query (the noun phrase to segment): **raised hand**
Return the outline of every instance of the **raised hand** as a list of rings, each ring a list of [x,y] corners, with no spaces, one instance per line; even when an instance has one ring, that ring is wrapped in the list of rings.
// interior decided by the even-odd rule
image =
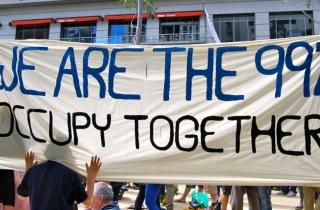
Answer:
[[[25,159],[26,171],[31,168],[31,167],[37,163],[37,162],[34,161],[34,156],[35,158],[34,152],[30,151],[31,152],[27,152],[25,156]]]
[[[92,156],[91,159],[90,165],[89,166],[86,162],[86,169],[88,177],[88,179],[90,178],[95,179],[95,177],[96,177],[99,170],[102,164],[100,160],[101,159],[96,156]]]
[[[94,189],[94,187],[95,179],[100,168],[102,164],[100,160],[101,159],[96,156],[92,156],[91,159],[90,165],[89,166],[86,162],[87,180],[87,198],[83,203],[87,205],[91,205]]]

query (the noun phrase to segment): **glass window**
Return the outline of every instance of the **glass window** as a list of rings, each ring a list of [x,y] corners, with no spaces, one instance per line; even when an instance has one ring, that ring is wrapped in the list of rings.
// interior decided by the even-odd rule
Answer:
[[[289,13],[271,13],[270,16],[270,38],[279,38],[294,37],[299,36],[312,35],[313,33],[313,20],[312,22],[313,17],[312,12],[291,12]]]
[[[256,39],[255,38],[255,22],[254,14],[250,14],[232,15],[228,14],[230,15],[214,15],[213,18],[214,25],[216,30],[219,37],[222,42],[246,41],[247,41]]]
[[[23,39],[48,39],[49,37],[49,24],[44,24],[46,25],[20,25],[16,27],[16,39],[20,40]]]
[[[96,22],[86,22],[84,23],[62,23],[61,28],[61,34],[60,39],[63,41],[82,42],[89,43],[94,43],[96,40]]]
[[[193,41],[198,41],[200,37],[199,32],[199,17],[193,17],[189,18],[161,18],[160,21],[160,31],[159,40],[162,42],[175,42],[184,41],[188,42]]]
[[[132,43],[136,32],[136,28],[137,22],[136,20],[132,21],[128,20],[129,21],[109,21],[108,41],[108,43]],[[143,20],[142,25],[142,34],[141,41],[144,42],[146,41],[146,20]]]

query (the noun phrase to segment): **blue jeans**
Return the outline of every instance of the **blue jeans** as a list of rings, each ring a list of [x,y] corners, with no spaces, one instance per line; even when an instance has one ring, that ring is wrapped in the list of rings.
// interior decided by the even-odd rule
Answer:
[[[146,184],[145,193],[145,201],[147,206],[149,210],[160,210],[159,206],[157,201],[161,190],[162,184]]]
[[[259,189],[260,208],[260,210],[272,210],[271,198],[270,194],[271,196],[271,187],[267,186],[262,186],[258,187]]]

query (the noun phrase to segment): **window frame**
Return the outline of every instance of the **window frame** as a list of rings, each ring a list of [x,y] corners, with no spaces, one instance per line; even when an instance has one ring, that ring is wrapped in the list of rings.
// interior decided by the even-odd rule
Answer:
[[[131,25],[137,25],[137,19],[132,19],[134,20],[109,20],[108,25],[108,43],[133,43],[133,37],[134,37],[136,33],[136,29]],[[112,36],[112,26],[114,26],[115,25],[125,25],[128,30],[129,33],[122,36],[126,39],[119,42],[114,42],[110,41],[115,36]],[[142,22],[141,41],[142,42],[146,42],[147,28],[147,19],[143,19]],[[119,36],[120,38],[120,35]]]
[[[97,28],[97,22],[95,21],[91,21],[87,22],[71,22],[61,23],[60,38],[61,41],[70,41],[84,43],[94,43],[96,42]],[[90,28],[90,36],[89,37],[81,36],[81,29]],[[69,35],[70,29],[72,29],[73,28],[75,30],[79,30],[78,32],[79,36],[75,37],[70,37]],[[65,29],[67,29],[67,34],[65,34]],[[78,41],[73,41],[76,40]]]
[[[221,28],[222,28],[221,23],[232,23],[232,41],[225,41],[228,42],[249,41],[257,40],[256,39],[256,27],[255,14],[253,13],[245,13],[241,14],[223,14],[213,15],[213,23],[217,32],[219,39],[224,43]],[[247,31],[246,38],[247,36],[246,40],[236,40],[236,23],[240,23],[242,22],[246,22]],[[251,27],[249,22],[253,22],[253,39],[250,39],[251,35],[250,36],[250,31]],[[221,20],[221,18],[225,19],[228,18],[232,18],[232,20]],[[246,20],[237,20],[237,18],[246,18]],[[218,29],[216,28],[216,24],[218,24]]]
[[[34,39],[49,39],[50,29],[50,24],[35,24],[31,25],[18,25],[16,26],[16,30],[15,39],[17,40]],[[44,34],[44,37],[42,38],[37,38],[36,33],[40,31],[43,30]],[[31,38],[27,37],[26,39],[25,35],[27,31],[34,33],[33,34],[33,36]],[[41,28],[42,27],[44,28]]]
[[[295,20],[303,20],[304,22],[304,34],[303,36],[313,35],[314,33],[314,24],[313,11],[294,11],[290,12],[273,12],[269,13],[269,25],[270,33],[269,35],[270,39],[285,38],[291,37],[295,37],[296,36],[292,36],[292,21]],[[289,23],[289,36],[281,37],[278,36],[278,30],[277,24],[278,26],[278,21],[288,21]],[[308,29],[307,26],[307,22],[305,21],[312,21],[310,22],[311,28],[311,34],[307,34]],[[272,37],[273,33],[271,26],[272,27],[271,21],[272,23],[274,20],[275,36],[276,37]],[[295,15],[297,16],[302,14],[303,18],[294,17]],[[311,18],[310,19],[307,15],[311,16]],[[289,16],[287,17],[285,19],[285,16]],[[283,18],[280,17],[283,16]],[[278,19],[277,17],[278,15]]]
[[[164,17],[159,19],[159,41],[162,42],[185,42],[200,41],[200,18],[199,16],[195,16],[193,17]],[[174,28],[173,33],[161,33],[163,32],[163,28],[161,27],[168,27],[171,26]],[[191,27],[191,29],[192,33],[183,33],[183,29],[182,29],[184,26]],[[180,27],[179,28],[179,32],[177,34],[175,31],[176,26]],[[196,29],[197,33],[194,33],[194,29]]]

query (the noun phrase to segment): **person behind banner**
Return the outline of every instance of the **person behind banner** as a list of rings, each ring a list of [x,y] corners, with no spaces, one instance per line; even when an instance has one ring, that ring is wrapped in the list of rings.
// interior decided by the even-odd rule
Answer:
[[[12,170],[0,169],[0,204],[4,205],[3,206],[3,209],[5,209],[16,206],[15,205],[15,190],[14,175],[14,171]],[[0,205],[0,209],[2,209],[1,207]]]
[[[304,208],[307,210],[320,210],[320,188],[316,187],[303,187],[304,201]]]
[[[249,205],[249,210],[260,210],[259,192],[257,186],[234,186],[232,187],[231,196],[231,209],[234,210],[243,210],[243,197],[246,192],[247,196],[247,197]]]
[[[192,189],[193,189],[197,186],[196,185],[192,185],[188,184],[190,185],[186,185],[183,193],[181,197],[173,201],[175,202],[182,203],[186,203],[186,200],[188,196]]]
[[[95,182],[95,187],[93,196],[92,205],[92,209],[95,210],[120,210],[120,209],[117,203],[113,201],[114,195],[112,186],[104,182],[97,182],[96,184]]]
[[[161,209],[158,202],[162,186],[164,185],[160,184],[146,184],[145,191],[145,202],[148,208],[148,209],[153,210],[159,210]]]
[[[271,193],[272,190],[270,186],[259,186],[258,188],[259,196],[260,206],[260,210],[272,210]]]
[[[195,189],[191,194],[191,201],[189,203],[189,207],[185,209],[194,210],[200,210],[205,209],[207,208],[209,203],[209,199],[208,195],[204,192],[204,185],[198,185],[198,190],[196,191]]]
[[[25,157],[26,167],[26,173],[18,189],[18,194],[25,197],[29,196],[30,206],[30,210],[47,210],[51,209],[70,210],[75,202],[89,205],[91,203],[94,190],[94,185],[96,176],[101,166],[100,159],[96,156],[92,157],[91,160],[90,165],[86,164],[87,178],[87,189],[85,190],[81,182],[78,174],[69,168],[58,162],[50,160],[40,164],[34,163],[34,152],[28,152]]]

